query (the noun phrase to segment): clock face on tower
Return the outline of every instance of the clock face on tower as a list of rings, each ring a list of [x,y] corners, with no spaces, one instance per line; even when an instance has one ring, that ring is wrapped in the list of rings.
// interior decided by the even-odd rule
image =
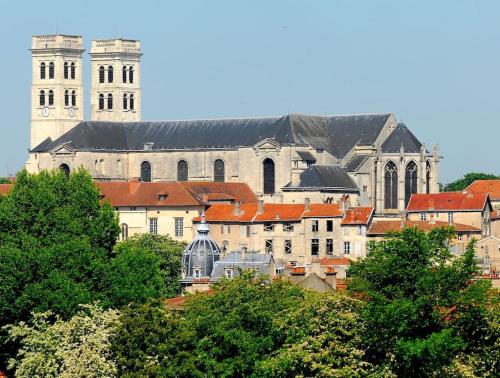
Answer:
[[[43,109],[42,107],[42,115],[45,117],[49,116],[50,111],[48,107],[44,107]]]

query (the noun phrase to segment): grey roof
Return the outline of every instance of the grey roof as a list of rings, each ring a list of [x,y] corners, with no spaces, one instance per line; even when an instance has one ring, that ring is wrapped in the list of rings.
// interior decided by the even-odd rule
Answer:
[[[152,149],[195,149],[218,148],[234,148],[242,146],[252,146],[266,138],[271,138],[282,144],[308,145],[318,149],[323,149],[335,156],[342,158],[355,144],[372,145],[391,114],[328,116],[313,116],[298,114],[292,114],[280,117],[233,119],[196,120],[182,121],[126,122],[83,121],[62,136],[48,145],[44,142],[32,150],[32,152],[46,152],[64,143],[77,150],[142,150],[145,143],[153,143]]]
[[[418,139],[414,135],[403,123],[399,123],[398,125],[384,142],[381,147],[382,152],[393,153],[398,153],[402,145],[404,148],[405,152],[416,153],[420,152],[422,145]]]
[[[235,276],[239,276],[239,269],[244,270],[252,268],[256,270],[259,274],[271,275],[270,274],[271,263],[274,261],[271,253],[261,253],[252,251],[248,252],[235,251],[229,253],[219,260],[215,262],[211,276],[212,281],[225,277],[225,268],[233,268]]]
[[[347,174],[345,170],[338,166],[328,165],[312,165],[300,174],[300,182],[298,186],[294,187],[289,183],[282,189],[285,191],[296,188],[315,188],[324,189],[328,188],[349,189],[358,190],[357,186],[352,178]]]
[[[367,154],[360,154],[356,155],[349,161],[345,167],[345,170],[349,172],[353,172],[358,170],[361,165],[365,162],[369,155]]]
[[[316,162],[316,159],[313,154],[308,151],[297,151],[297,153],[302,160],[305,161]]]

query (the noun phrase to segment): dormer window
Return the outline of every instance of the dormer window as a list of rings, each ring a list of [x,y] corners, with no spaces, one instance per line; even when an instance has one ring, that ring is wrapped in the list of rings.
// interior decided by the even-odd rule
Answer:
[[[226,268],[225,270],[225,274],[226,278],[230,279],[234,278],[234,268]]]
[[[160,202],[161,201],[165,201],[167,198],[167,194],[159,194],[158,198]]]
[[[193,270],[193,277],[196,278],[201,278],[202,276],[202,272],[201,268],[197,267],[194,267]]]
[[[152,150],[152,148],[154,144],[155,143],[149,142],[148,143],[144,143],[143,146],[143,150],[148,151]]]

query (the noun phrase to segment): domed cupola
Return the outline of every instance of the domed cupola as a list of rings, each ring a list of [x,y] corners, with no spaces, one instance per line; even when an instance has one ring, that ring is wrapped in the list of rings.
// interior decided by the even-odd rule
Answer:
[[[205,220],[204,211],[201,216],[202,220],[197,230],[199,236],[187,246],[183,253],[182,262],[182,277],[181,282],[184,284],[191,284],[198,281],[209,280],[215,261],[219,260],[221,253],[220,249],[216,243],[208,235],[209,231],[209,227]]]

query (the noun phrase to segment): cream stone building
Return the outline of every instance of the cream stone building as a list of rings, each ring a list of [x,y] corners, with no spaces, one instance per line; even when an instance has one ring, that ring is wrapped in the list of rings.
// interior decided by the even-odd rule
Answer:
[[[303,203],[307,197],[313,202],[332,203],[349,194],[353,206],[373,206],[377,214],[396,215],[404,210],[412,193],[432,193],[438,191],[440,153],[436,146],[431,153],[393,113],[327,116],[291,114],[276,117],[149,122],[141,121],[141,49],[139,41],[117,39],[91,41],[91,121],[83,121],[82,83],[81,79],[83,43],[80,36],[33,36],[32,141],[27,169],[31,172],[60,168],[67,172],[84,166],[96,180],[123,181],[138,177],[145,181],[218,181],[247,183],[257,196],[269,203]],[[76,65],[75,79],[58,79],[66,63]],[[46,76],[55,71],[54,79],[41,79],[42,62],[49,66]],[[50,106],[40,100],[41,93],[53,93],[54,99]],[[70,95],[69,106],[64,101],[66,89]],[[76,94],[75,107],[72,95],[74,90]]]

